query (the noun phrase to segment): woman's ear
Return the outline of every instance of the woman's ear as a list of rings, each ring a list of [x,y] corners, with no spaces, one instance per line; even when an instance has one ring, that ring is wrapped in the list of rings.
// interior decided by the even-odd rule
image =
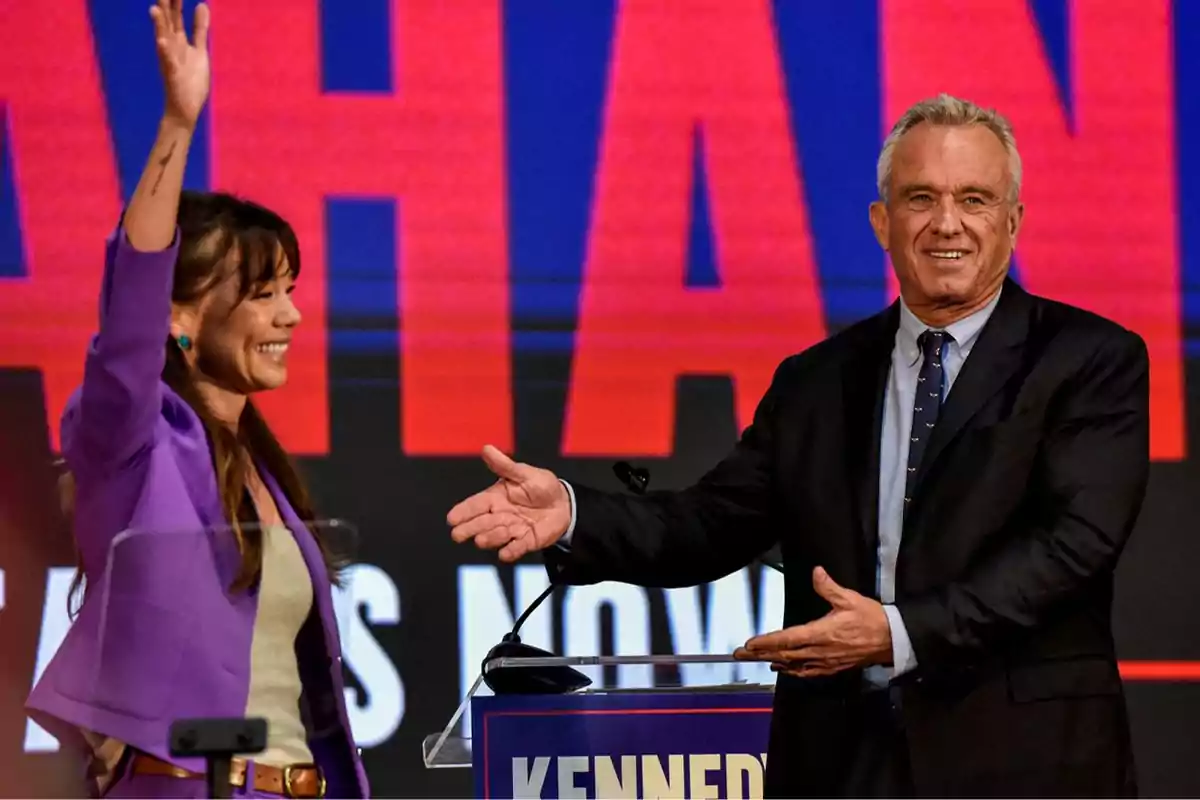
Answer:
[[[197,317],[194,310],[188,307],[173,304],[170,328],[170,335],[185,353],[191,350],[194,346]]]

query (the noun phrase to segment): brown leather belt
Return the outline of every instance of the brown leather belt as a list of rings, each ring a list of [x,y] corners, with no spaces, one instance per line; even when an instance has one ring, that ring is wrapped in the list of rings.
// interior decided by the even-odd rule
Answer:
[[[326,790],[326,783],[320,768],[313,764],[293,764],[283,767],[254,763],[254,790],[276,794],[291,798],[324,798]],[[130,766],[131,773],[137,774],[154,775],[203,780],[205,776],[176,766],[153,756],[140,752],[133,755]],[[243,787],[246,781],[247,763],[244,759],[234,759],[231,768],[231,786]]]

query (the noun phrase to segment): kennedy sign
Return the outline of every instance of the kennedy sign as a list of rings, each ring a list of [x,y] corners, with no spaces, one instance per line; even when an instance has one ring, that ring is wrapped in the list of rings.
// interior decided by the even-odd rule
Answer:
[[[771,689],[754,687],[741,690],[674,690],[553,696],[490,696],[477,698],[472,705],[476,796],[483,798],[762,798],[772,694]]]

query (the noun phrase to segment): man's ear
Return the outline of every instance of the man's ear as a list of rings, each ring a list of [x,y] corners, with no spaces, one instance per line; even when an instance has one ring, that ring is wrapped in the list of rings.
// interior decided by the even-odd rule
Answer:
[[[870,205],[869,212],[870,223],[875,234],[877,240],[883,250],[888,251],[890,223],[888,211],[885,203],[881,201],[875,201]]]
[[[1023,222],[1024,211],[1025,209],[1024,204],[1018,202],[1013,205],[1008,217],[1008,230],[1010,237],[1012,247],[1015,249],[1018,234]]]

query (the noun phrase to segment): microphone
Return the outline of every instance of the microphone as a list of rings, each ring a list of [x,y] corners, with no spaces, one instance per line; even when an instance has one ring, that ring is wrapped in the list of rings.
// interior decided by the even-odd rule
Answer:
[[[619,461],[613,464],[613,470],[615,474],[629,490],[635,494],[644,495],[650,482],[650,473],[648,469],[634,467],[626,461]],[[786,574],[782,563],[771,559],[759,558],[760,563],[782,574]]]
[[[646,492],[650,479],[650,473],[648,469],[634,467],[626,461],[619,461],[614,463],[612,469],[620,481],[634,494],[642,495]]]
[[[572,668],[564,667],[498,667],[491,670],[481,669],[485,684],[496,694],[561,694],[579,690],[592,684],[591,678]],[[483,666],[493,659],[502,658],[519,659],[523,658],[554,657],[552,653],[522,642],[519,635],[519,630],[532,613],[554,592],[558,585],[552,580],[549,586],[522,611],[511,630],[484,657]],[[650,473],[646,468],[635,468],[627,461],[618,461],[613,466],[614,473],[633,494],[643,495],[649,485]]]
[[[513,694],[564,694],[584,688],[592,683],[591,678],[568,666],[544,666],[536,667],[504,666],[486,670],[486,664],[493,659],[502,658],[518,659],[555,657],[553,653],[522,642],[519,635],[520,628],[528,618],[558,587],[553,581],[519,616],[512,629],[485,655],[481,667],[484,682],[496,695]]]
[[[592,685],[592,680],[578,670],[570,667],[499,667],[489,670],[484,667],[494,658],[553,658],[552,652],[521,642],[521,626],[558,587],[552,580],[549,586],[528,605],[496,646],[487,652],[480,670],[489,689],[498,694],[565,694]],[[627,462],[619,462],[612,467],[630,492],[644,493],[650,480],[649,470],[636,470]]]

